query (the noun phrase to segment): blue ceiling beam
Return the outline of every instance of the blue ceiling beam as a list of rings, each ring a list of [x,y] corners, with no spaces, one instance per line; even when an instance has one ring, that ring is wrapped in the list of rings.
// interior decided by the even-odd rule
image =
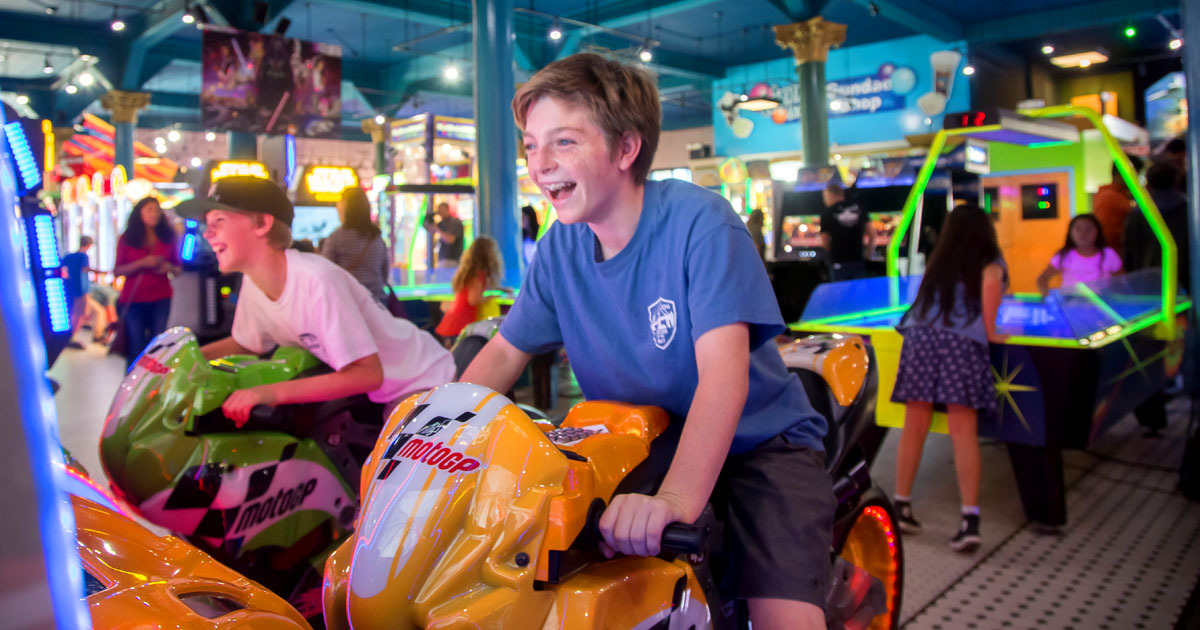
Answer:
[[[823,1],[819,3],[821,7],[815,7],[804,0],[768,0],[770,4],[778,10],[782,17],[786,19],[789,23],[803,20],[815,16],[823,10],[827,2]]]
[[[454,17],[446,11],[446,3],[438,3],[414,1],[396,2],[392,0],[316,0],[315,4],[329,5],[347,13],[364,13],[392,19],[410,21],[440,27],[444,27],[470,20],[470,6],[466,7],[461,15]],[[455,9],[450,13],[458,13]]]
[[[955,41],[963,39],[966,33],[966,28],[962,22],[946,13],[919,0],[855,0],[856,3],[864,7],[869,7],[873,4],[878,10],[878,16],[919,33],[923,33],[944,41]]]
[[[614,4],[614,9],[610,11],[601,10],[597,12],[598,19],[597,24],[606,28],[619,29],[656,20],[666,16],[690,10],[718,4],[718,0],[670,0],[649,3],[643,2],[634,2],[624,3],[620,5]],[[586,12],[572,17],[581,21],[590,21]]]
[[[1125,0],[1101,0],[1064,8],[1052,9],[974,23],[965,26],[965,38],[970,43],[995,43],[1044,37],[1059,33],[1102,26],[1123,24],[1127,22],[1153,18],[1160,13],[1172,15],[1178,13],[1180,8],[1180,0],[1140,0],[1136,3]]]
[[[183,3],[174,3],[153,17],[151,22],[137,33],[135,39],[128,45],[123,72],[119,78],[118,87],[124,90],[137,90],[141,85],[142,72],[147,53],[158,44],[171,36],[179,27],[184,25],[181,19],[184,12]]]

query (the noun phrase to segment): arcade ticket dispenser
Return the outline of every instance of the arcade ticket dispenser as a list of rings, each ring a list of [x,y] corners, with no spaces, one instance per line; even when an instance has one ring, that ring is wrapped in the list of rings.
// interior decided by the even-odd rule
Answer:
[[[47,367],[52,364],[70,340],[70,318],[65,275],[61,262],[55,218],[50,211],[40,205],[36,196],[42,185],[42,172],[39,160],[42,151],[40,125],[37,121],[21,119],[14,116],[3,125],[3,141],[5,152],[11,155],[17,171],[15,179],[16,203],[23,239],[23,266],[32,279],[31,290],[38,306],[38,318],[46,349]]]

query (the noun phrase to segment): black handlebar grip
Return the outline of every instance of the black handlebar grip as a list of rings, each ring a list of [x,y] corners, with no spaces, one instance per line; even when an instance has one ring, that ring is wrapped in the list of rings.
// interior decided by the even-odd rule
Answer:
[[[666,526],[662,532],[661,543],[662,550],[682,554],[701,554],[707,541],[708,533],[708,528],[680,522],[676,522]]]
[[[251,408],[250,413],[249,420],[267,423],[274,423],[276,420],[276,414],[277,408],[273,406],[263,404],[259,404]]]

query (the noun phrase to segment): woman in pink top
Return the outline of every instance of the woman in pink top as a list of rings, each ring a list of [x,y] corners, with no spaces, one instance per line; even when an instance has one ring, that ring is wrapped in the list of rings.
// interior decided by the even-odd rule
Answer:
[[[1069,224],[1065,245],[1051,259],[1049,264],[1037,279],[1038,290],[1044,295],[1048,292],[1051,280],[1057,276],[1061,276],[1063,290],[1073,291],[1077,283],[1086,283],[1116,275],[1122,271],[1122,262],[1118,252],[1107,246],[1100,222],[1093,214],[1081,214],[1073,218]]]
[[[172,295],[171,276],[180,272],[180,262],[176,245],[176,233],[164,215],[157,199],[147,197],[138,202],[130,214],[125,231],[118,240],[116,253],[114,275],[126,277],[118,301],[118,311],[122,312],[123,322],[127,336],[126,357],[127,368],[137,358],[150,340],[166,328]]]

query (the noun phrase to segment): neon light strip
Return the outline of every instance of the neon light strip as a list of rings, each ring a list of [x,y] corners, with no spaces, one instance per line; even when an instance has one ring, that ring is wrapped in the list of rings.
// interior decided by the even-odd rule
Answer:
[[[866,319],[884,315],[894,314],[906,311],[909,307],[907,304],[902,306],[888,307],[842,315],[806,321],[806,325],[814,325],[831,324],[844,321],[856,319]]]
[[[1116,322],[1120,324],[1124,324],[1128,321],[1114,310],[1092,290],[1083,283],[1077,283],[1075,288],[1090,301],[1094,305],[1103,311]]]
[[[870,335],[886,329],[855,326],[812,325],[806,322],[798,322],[789,325],[788,328],[793,331],[813,333],[824,333],[847,334]]]
[[[51,328],[52,332],[66,332],[69,328],[69,317],[63,278],[58,277],[45,278],[44,285]]]
[[[196,238],[195,235],[189,233],[184,236],[183,243],[180,256],[183,261],[190,261],[194,258]]]
[[[4,129],[10,151],[24,186],[20,192],[25,193],[37,187],[41,182],[41,175],[34,155],[19,122],[15,121],[4,125]]]
[[[34,217],[34,234],[39,251],[38,255],[43,269],[55,269],[61,264],[51,215],[42,214]]]
[[[293,184],[297,169],[295,136],[291,134],[287,134],[284,139],[285,147],[285,158],[286,164],[285,181],[289,190]]]

